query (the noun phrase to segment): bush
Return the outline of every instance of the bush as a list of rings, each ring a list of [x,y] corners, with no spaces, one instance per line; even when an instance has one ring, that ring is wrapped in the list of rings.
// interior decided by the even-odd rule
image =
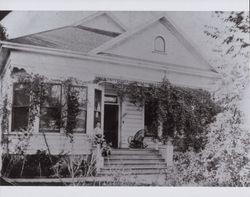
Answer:
[[[26,178],[45,177],[49,177],[53,175],[54,173],[53,169],[51,167],[58,161],[61,156],[50,156],[44,151],[37,151],[37,154],[31,155],[16,155],[4,154],[2,157],[3,162],[2,171],[2,175],[6,177],[13,178]]]
[[[91,161],[91,157],[80,156],[58,155],[47,155],[46,151],[42,151],[38,150],[36,154],[32,155],[22,155],[6,154],[2,155],[3,166],[2,167],[2,175],[6,177],[13,178],[39,178],[43,177],[48,178],[54,177],[58,178],[65,177],[63,178],[69,177],[76,176],[74,177],[95,176],[95,162]]]

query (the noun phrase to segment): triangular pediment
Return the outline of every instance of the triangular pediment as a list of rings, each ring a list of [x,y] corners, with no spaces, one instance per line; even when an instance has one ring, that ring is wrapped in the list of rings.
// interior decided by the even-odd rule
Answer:
[[[97,13],[86,18],[76,23],[77,26],[81,26],[88,27],[94,29],[99,29],[111,32],[122,33],[126,31],[126,27],[114,16],[111,13],[107,12],[97,12]]]
[[[138,28],[124,33],[95,49],[91,51],[92,54],[107,55],[121,58],[132,59],[147,61],[164,65],[170,65],[175,66],[188,67],[205,70],[214,70],[206,61],[202,56],[189,41],[185,37],[165,16],[161,16]],[[155,38],[161,36],[165,41],[165,52],[160,52],[155,49]]]

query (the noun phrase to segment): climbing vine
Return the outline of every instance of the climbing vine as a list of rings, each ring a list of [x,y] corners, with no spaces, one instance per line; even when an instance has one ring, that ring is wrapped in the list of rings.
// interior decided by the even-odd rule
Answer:
[[[50,87],[51,80],[43,76],[37,74],[35,75],[26,73],[24,69],[20,69],[15,67],[12,71],[11,75],[15,82],[22,84],[25,84],[24,89],[24,94],[29,96],[30,100],[29,103],[29,107],[28,124],[27,128],[18,129],[17,136],[19,141],[16,145],[15,150],[17,154],[24,155],[30,141],[30,138],[33,134],[34,126],[36,118],[40,118],[41,114],[40,110],[42,105],[48,98],[48,91]],[[73,88],[70,88],[74,85],[82,85],[85,83],[78,80],[71,78],[64,80],[52,81],[61,85],[63,90],[60,105],[61,112],[52,114],[56,120],[56,125],[64,132],[67,137],[69,137],[71,142],[73,142],[73,135],[74,129],[77,124],[77,117],[80,113],[79,92]],[[1,125],[3,133],[1,134],[6,133],[2,137],[2,144],[7,146],[9,131],[9,110],[10,106],[7,106],[10,101],[6,98],[3,103],[2,112],[3,115]],[[41,132],[43,134],[48,153],[50,154],[50,151],[45,132],[42,129]]]
[[[207,130],[208,125],[215,120],[215,115],[220,111],[220,107],[214,103],[212,97],[209,92],[201,89],[195,89],[179,87],[173,85],[165,78],[162,82],[154,84],[147,84],[140,82],[132,82],[118,81],[113,85],[121,99],[128,97],[131,102],[138,106],[151,105],[152,112],[154,115],[154,119],[153,124],[150,129],[156,138],[157,136],[157,128],[160,124],[159,119],[163,124],[163,130],[162,139],[163,141],[172,138],[174,142],[181,151],[185,151],[192,148],[196,151],[200,150],[205,146]],[[98,79],[103,81],[108,79]]]

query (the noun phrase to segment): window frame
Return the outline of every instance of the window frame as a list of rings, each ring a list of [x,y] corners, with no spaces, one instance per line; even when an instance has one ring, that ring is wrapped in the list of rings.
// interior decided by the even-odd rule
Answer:
[[[94,88],[94,108],[93,113],[94,111],[93,124],[94,129],[96,126],[96,124],[98,121],[96,121],[96,117],[95,116],[97,112],[100,118],[100,122],[101,126],[102,129],[103,121],[103,98],[102,93],[103,95],[103,90],[97,89],[99,88]],[[95,101],[96,103],[96,92],[99,92],[100,94],[100,110],[96,110]]]
[[[154,47],[153,50],[154,48],[153,52],[157,53],[166,54],[166,41],[164,37],[160,35],[159,35],[154,38],[153,47]],[[163,46],[163,50],[159,50],[156,48],[160,48],[158,47],[157,47],[156,43],[159,38],[162,42]]]
[[[18,106],[14,105],[15,95],[15,86],[18,85],[23,84],[30,85],[30,83],[28,82],[14,82],[12,88],[12,95],[11,112],[11,124],[10,131],[11,133],[20,132],[20,129],[22,129],[26,130],[28,127],[30,123],[29,122],[30,105],[31,100],[31,96],[29,94],[29,101],[28,105],[22,106]],[[27,128],[14,129],[14,109],[17,108],[28,108],[28,112],[27,116],[28,114],[27,121]]]
[[[60,87],[60,100],[58,110],[59,108],[60,114],[60,118],[59,122],[60,120],[59,128],[57,129],[41,128],[41,114],[42,108],[46,108],[46,109],[51,108],[49,109],[53,108],[57,108],[55,107],[46,107],[48,106],[44,107],[42,105],[42,103],[40,103],[39,109],[40,113],[39,122],[39,127],[38,131],[39,133],[43,132],[54,133],[60,133],[61,128],[62,114],[62,95],[63,91],[62,90],[63,88],[61,83],[60,83],[47,82],[43,84],[54,86],[52,85],[59,85]],[[40,87],[41,89],[43,85],[40,85]]]

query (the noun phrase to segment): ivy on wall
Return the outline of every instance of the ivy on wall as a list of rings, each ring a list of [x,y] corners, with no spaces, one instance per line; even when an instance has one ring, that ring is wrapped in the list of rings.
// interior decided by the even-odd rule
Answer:
[[[153,124],[151,127],[151,132],[156,137],[158,136],[157,129],[161,121],[163,124],[163,129],[162,140],[165,141],[169,139],[173,139],[173,143],[182,151],[185,151],[191,148],[198,151],[205,147],[207,130],[208,125],[215,120],[215,116],[221,109],[213,100],[211,94],[207,91],[200,89],[194,89],[174,86],[165,78],[162,82],[154,84],[147,84],[140,82],[127,82],[118,80],[113,85],[114,89],[118,92],[118,96],[122,99],[126,96],[131,102],[140,107],[144,105],[144,104],[151,105],[152,113],[155,114]],[[100,78],[99,81],[105,81],[105,78]]]
[[[22,83],[27,84],[24,90],[25,94],[30,95],[28,124],[28,127],[24,129],[19,129],[17,135],[19,142],[15,145],[16,154],[24,155],[29,144],[30,138],[33,134],[34,126],[36,118],[40,118],[40,109],[41,105],[45,102],[46,98],[46,93],[49,87],[51,80],[45,77],[38,74],[35,75],[26,73],[24,69],[13,68],[11,75],[14,80],[18,83]],[[77,123],[77,117],[80,111],[79,108],[80,105],[78,99],[79,93],[72,88],[69,88],[75,85],[82,85],[84,82],[71,78],[55,82],[61,84],[63,88],[63,101],[60,105],[61,113],[57,118],[59,123],[60,128],[64,131],[65,135],[70,138],[70,141],[73,142],[73,133]],[[9,121],[10,110],[11,106],[7,104],[11,102],[5,97],[2,110],[2,115],[3,113],[1,124],[2,134],[8,134],[2,136],[2,145],[7,147],[5,152],[9,152],[8,151]],[[50,154],[50,151],[44,131],[41,131],[44,137],[45,143],[46,144],[48,153]]]

